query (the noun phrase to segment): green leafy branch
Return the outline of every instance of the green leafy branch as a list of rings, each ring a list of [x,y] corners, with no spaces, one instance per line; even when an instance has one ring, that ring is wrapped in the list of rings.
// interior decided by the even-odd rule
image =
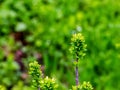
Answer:
[[[58,84],[57,84],[55,79],[53,77],[52,79],[48,77],[42,78],[42,71],[40,70],[40,66],[37,61],[33,61],[35,62],[31,62],[29,65],[30,69],[29,74],[31,75],[32,81],[32,85],[33,87],[38,88],[38,90],[41,90],[39,89],[43,90],[56,90],[58,86]]]

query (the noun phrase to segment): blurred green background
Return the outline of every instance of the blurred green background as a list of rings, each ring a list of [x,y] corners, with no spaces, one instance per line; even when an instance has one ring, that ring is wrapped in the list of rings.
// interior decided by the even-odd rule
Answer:
[[[71,88],[75,83],[75,79],[73,63],[73,59],[69,52],[70,43],[70,39],[72,34],[81,32],[85,37],[87,45],[88,45],[87,50],[87,54],[85,58],[81,62],[79,67],[79,71],[80,75],[79,78],[80,82],[85,81],[90,81],[92,84],[95,90],[120,90],[120,30],[120,0],[0,0],[0,84],[7,90],[33,90],[30,86],[30,80],[28,76],[28,65],[29,61],[33,60],[37,60],[42,66],[43,71],[46,76],[55,77],[60,85],[59,90],[67,90]]]

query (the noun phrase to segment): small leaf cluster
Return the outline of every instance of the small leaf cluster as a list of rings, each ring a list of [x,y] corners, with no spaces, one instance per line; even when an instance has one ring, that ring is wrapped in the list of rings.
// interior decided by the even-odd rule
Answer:
[[[85,44],[85,40],[83,35],[80,33],[76,34],[73,34],[71,40],[71,45],[70,50],[73,55],[77,56],[77,58],[85,56],[85,53],[87,45]]]
[[[91,82],[87,82],[85,81],[80,85],[76,86],[72,86],[72,90],[93,90],[93,88],[91,84],[89,83]]]
[[[56,90],[58,86],[58,84],[56,84],[56,82],[54,78],[50,79],[52,78],[46,77],[44,79],[40,81],[40,88],[43,90]]]
[[[35,61],[29,64],[29,70],[30,68],[29,73],[31,75],[32,79],[32,86],[38,88],[40,87],[40,83],[39,82],[41,78],[42,74],[41,69],[40,71],[40,66],[37,61]]]

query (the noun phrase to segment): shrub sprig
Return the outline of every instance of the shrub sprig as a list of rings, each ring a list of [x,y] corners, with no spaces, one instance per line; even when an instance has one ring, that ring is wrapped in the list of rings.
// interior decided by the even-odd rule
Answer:
[[[29,73],[31,75],[32,79],[32,85],[33,87],[38,88],[38,90],[41,90],[39,89],[43,90],[56,90],[58,86],[58,84],[57,84],[55,79],[53,77],[52,79],[48,77],[42,78],[42,71],[40,70],[40,66],[37,61],[33,61],[35,62],[31,62],[29,65],[30,70]]]
[[[80,61],[80,59],[82,59],[85,55],[87,44],[85,44],[85,40],[83,35],[80,33],[76,34],[73,34],[71,40],[71,45],[70,50],[74,57],[75,61],[74,60],[75,67],[75,71],[76,79],[75,77],[76,82],[76,86],[74,86],[73,85],[72,90],[92,90],[93,89],[91,84],[89,82],[85,82],[85,80],[81,85],[79,82],[79,71],[78,73],[79,69],[78,71],[78,65]]]

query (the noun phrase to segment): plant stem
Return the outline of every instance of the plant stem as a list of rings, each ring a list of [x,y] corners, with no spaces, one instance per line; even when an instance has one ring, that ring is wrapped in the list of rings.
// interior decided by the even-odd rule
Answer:
[[[37,89],[40,90],[40,87]]]
[[[77,64],[75,68],[76,80],[76,86],[80,85],[79,84],[79,75],[78,70],[78,66],[79,65]],[[78,60],[77,58],[76,61],[78,63]]]

